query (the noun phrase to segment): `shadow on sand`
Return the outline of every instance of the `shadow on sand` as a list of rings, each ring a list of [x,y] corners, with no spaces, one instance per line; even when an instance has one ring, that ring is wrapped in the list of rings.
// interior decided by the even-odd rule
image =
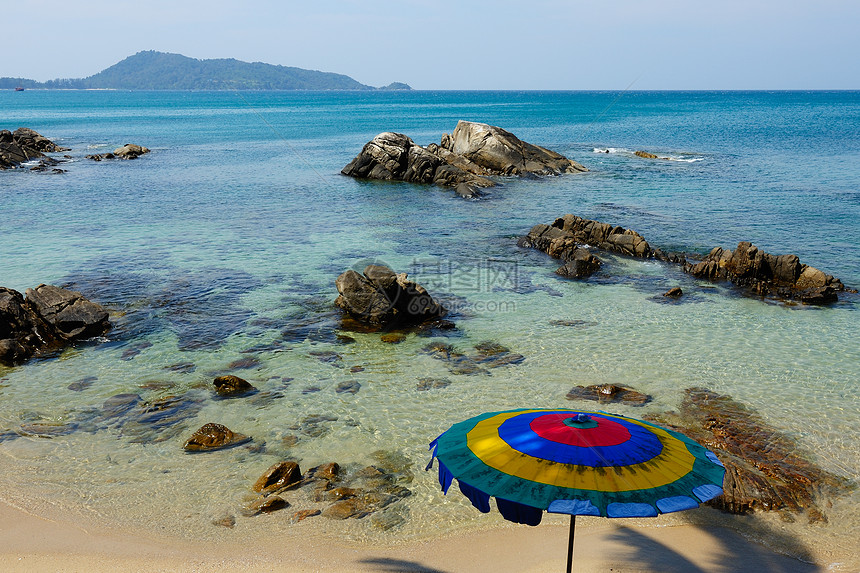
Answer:
[[[386,558],[361,559],[360,563],[372,566],[374,571],[397,573],[450,573],[443,570],[425,566],[416,562],[398,559]]]

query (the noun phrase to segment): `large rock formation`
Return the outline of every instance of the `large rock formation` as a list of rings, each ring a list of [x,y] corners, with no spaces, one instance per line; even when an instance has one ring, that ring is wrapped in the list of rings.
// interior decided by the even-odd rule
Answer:
[[[16,167],[25,162],[38,157],[43,157],[45,153],[65,151],[69,149],[58,146],[52,141],[29,128],[17,128],[14,133],[7,130],[0,130],[0,169],[7,169]]]
[[[447,313],[446,309],[432,298],[422,286],[408,280],[405,273],[397,274],[387,266],[377,265],[368,265],[361,274],[353,270],[347,270],[336,279],[336,288],[340,294],[334,303],[353,318],[361,323],[377,328],[413,326],[428,320],[436,319]]]
[[[80,293],[48,285],[40,285],[34,289],[27,289],[26,298],[19,292],[0,286],[0,363],[7,365],[20,364],[38,353],[53,350],[76,341],[100,335],[110,329],[107,311],[100,306],[87,300]]]
[[[343,168],[342,173],[352,177],[383,180],[394,180],[421,183],[430,183],[453,188],[463,197],[480,196],[480,189],[495,186],[494,182],[486,177],[493,175],[517,175],[529,173],[543,175],[554,175],[587,171],[583,166],[547,149],[524,142],[512,134],[500,128],[479,123],[460,121],[452,134],[443,134],[441,145],[431,144],[425,148],[416,144],[406,135],[389,132],[382,133],[366,144],[359,155]]]
[[[585,167],[553,151],[522,141],[509,132],[501,128],[485,124],[460,120],[452,135],[445,134],[442,138],[441,147],[482,167],[492,174],[509,175],[533,174],[544,175],[558,175],[562,173],[574,173],[588,171]]]
[[[840,280],[813,267],[801,263],[796,255],[772,255],[760,250],[749,242],[740,242],[734,251],[718,248],[713,249],[700,263],[684,265],[684,270],[694,276],[711,280],[726,280],[740,286],[749,288],[753,293],[764,296],[771,294],[812,304],[823,304],[837,301],[837,291],[846,290]]]

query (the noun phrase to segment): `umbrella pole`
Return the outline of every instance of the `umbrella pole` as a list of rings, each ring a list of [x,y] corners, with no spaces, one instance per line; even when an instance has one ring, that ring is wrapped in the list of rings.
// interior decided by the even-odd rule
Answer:
[[[571,515],[569,536],[568,551],[567,567],[566,569],[567,573],[571,573],[572,569],[573,557],[574,542],[575,526],[575,519],[576,515]]]

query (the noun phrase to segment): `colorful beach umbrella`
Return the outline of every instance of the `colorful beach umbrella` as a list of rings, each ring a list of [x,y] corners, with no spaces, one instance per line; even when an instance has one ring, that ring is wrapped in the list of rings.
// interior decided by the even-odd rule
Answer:
[[[437,459],[440,486],[446,495],[455,477],[462,493],[482,512],[490,512],[490,497],[494,497],[499,511],[506,520],[531,525],[539,525],[544,511],[571,515],[567,569],[571,572],[576,515],[615,517],[647,517],[694,508],[703,502],[722,494],[724,466],[714,454],[687,437],[648,422],[609,413],[567,410],[521,409],[509,411],[486,413],[455,424],[429,444],[432,454],[428,471]]]

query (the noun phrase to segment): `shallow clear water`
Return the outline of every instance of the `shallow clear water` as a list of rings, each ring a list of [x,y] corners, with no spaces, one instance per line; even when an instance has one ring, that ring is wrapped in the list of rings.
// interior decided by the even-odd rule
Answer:
[[[516,248],[516,239],[534,225],[570,213],[635,229],[661,249],[703,253],[747,239],[771,254],[791,253],[857,288],[859,284],[860,93],[631,92],[212,93],[0,92],[0,129],[27,126],[72,149],[64,175],[18,171],[0,173],[0,285],[22,290],[44,283],[69,285],[111,309],[116,328],[103,339],[18,368],[0,369],[0,434],[36,423],[76,423],[76,431],[50,438],[22,437],[0,441],[0,481],[5,499],[45,498],[95,519],[193,538],[272,534],[300,527],[337,527],[345,536],[391,541],[495,522],[453,495],[443,499],[426,464],[428,442],[456,421],[484,411],[521,407],[597,407],[563,398],[573,385],[607,382],[628,385],[655,397],[645,408],[614,406],[605,409],[635,416],[677,408],[684,388],[702,386],[731,395],[792,436],[827,470],[855,480],[860,470],[858,308],[856,295],[828,308],[789,307],[736,296],[730,289],[696,281],[668,265],[609,257],[602,276],[580,284],[555,277],[556,263],[541,253]],[[590,173],[537,180],[508,179],[483,202],[463,201],[439,188],[355,181],[338,172],[379,131],[400,131],[424,145],[451,131],[459,118],[491,123],[578,160]],[[212,526],[211,519],[240,508],[253,482],[270,464],[290,456],[305,468],[332,460],[354,468],[375,462],[378,450],[399,453],[410,464],[412,496],[392,507],[406,522],[382,534],[366,520],[337,524],[316,518],[291,526],[286,514],[241,519],[234,531]],[[411,335],[400,345],[385,344],[377,334],[348,333],[356,342],[341,345],[332,308],[337,274],[374,260],[405,272],[456,308],[457,331],[444,339]],[[789,544],[815,551],[822,562],[850,571],[860,523],[857,492],[823,502],[830,523],[813,527],[760,515],[754,523],[704,510],[658,520],[719,520],[791,551]],[[188,418],[155,434],[100,417],[104,400],[121,393],[136,393],[145,401],[184,395]],[[436,339],[469,354],[480,341],[494,340],[525,356],[524,362],[475,375],[456,374],[421,350]],[[190,457],[180,447],[191,432],[209,420],[251,436],[263,451],[241,448]],[[213,376],[224,373],[241,375],[262,391],[256,399],[214,400],[210,389]],[[82,158],[129,142],[154,150],[136,162],[93,162]],[[679,284],[687,294],[683,304],[665,304],[660,293]],[[448,387],[417,391],[419,378],[447,378]],[[631,155],[640,148],[677,161],[647,161]],[[359,381],[357,394],[335,392],[339,382]],[[334,418],[310,428],[301,421],[319,413]],[[249,368],[230,367],[231,362],[254,357]],[[576,326],[553,326],[557,319],[583,321]]]

